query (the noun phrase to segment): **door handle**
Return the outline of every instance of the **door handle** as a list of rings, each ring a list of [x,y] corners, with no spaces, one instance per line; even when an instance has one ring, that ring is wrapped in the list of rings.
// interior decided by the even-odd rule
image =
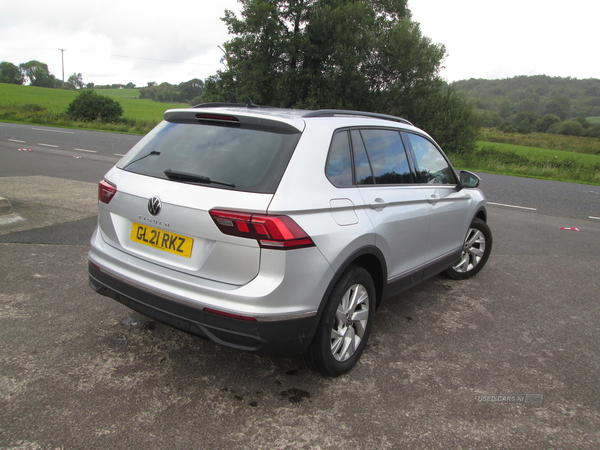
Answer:
[[[389,204],[382,199],[380,198],[376,198],[373,204],[372,202],[369,206],[372,209],[379,210],[384,208],[388,206]]]
[[[439,201],[439,198],[434,194],[432,194],[430,198],[429,197],[428,202],[433,204]]]

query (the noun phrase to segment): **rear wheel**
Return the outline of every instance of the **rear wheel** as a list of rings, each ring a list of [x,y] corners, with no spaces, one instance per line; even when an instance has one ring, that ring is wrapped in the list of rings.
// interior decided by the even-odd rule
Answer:
[[[492,235],[489,226],[483,221],[476,218],[471,224],[467,233],[459,262],[445,271],[445,273],[449,278],[460,280],[467,279],[477,274],[483,268],[487,261],[491,252],[492,244]]]
[[[372,321],[375,309],[375,290],[373,281],[369,273],[365,269],[355,266],[350,266],[337,282],[329,297],[315,336],[307,352],[303,357],[306,364],[313,370],[328,376],[338,376],[350,370],[356,363],[360,357],[366,345],[372,325]]]

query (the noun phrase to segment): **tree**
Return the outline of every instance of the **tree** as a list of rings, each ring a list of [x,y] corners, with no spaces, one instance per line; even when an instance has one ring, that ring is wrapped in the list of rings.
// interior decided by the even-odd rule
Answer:
[[[123,109],[119,103],[109,97],[98,94],[92,90],[84,90],[70,104],[67,110],[67,114],[74,119],[91,122],[97,120],[104,122],[117,122],[123,113]]]
[[[452,114],[435,114],[435,119],[425,116],[425,111],[431,111],[426,102],[461,108],[465,114],[459,113],[454,116],[466,121],[458,127],[470,127],[474,116],[466,111],[473,108],[439,79],[438,73],[445,54],[444,45],[436,44],[422,34],[418,23],[413,22],[405,0],[239,0],[242,4],[241,20],[230,11],[226,11],[224,19],[233,38],[224,45],[228,67],[206,81],[203,100],[239,102],[251,98],[254,103],[283,107],[356,109],[404,116],[417,124],[432,124],[434,120],[440,123],[434,127],[441,130]],[[451,150],[457,150],[466,146],[460,145],[450,148],[442,141],[442,145]]]
[[[190,102],[194,99],[202,95],[204,91],[204,82],[199,79],[193,79],[186,82],[181,83],[177,86],[180,93],[180,97],[181,101],[186,102]]]
[[[29,81],[31,86],[48,87],[52,88],[55,87],[56,77],[50,73],[47,64],[34,60],[28,61],[30,62],[20,64],[20,68]]]
[[[148,83],[148,87],[140,88],[140,96],[139,98],[143,99],[147,98],[159,102],[177,102],[181,101],[181,94],[177,90],[177,86],[171,84],[164,82],[157,86],[156,83]]]
[[[24,81],[24,76],[20,69],[15,65],[9,62],[0,62],[0,83],[20,84],[22,85]]]
[[[549,128],[553,125],[562,122],[558,116],[551,114],[545,114],[542,118],[536,121],[535,125],[536,131],[543,132],[547,132]]]
[[[83,82],[82,75],[81,73],[74,73],[68,78],[67,85],[68,85],[70,89],[77,90],[83,89],[85,87],[85,83]]]
[[[569,99],[566,95],[562,94],[554,95],[551,100],[546,103],[544,110],[544,114],[552,114],[558,116],[561,120],[565,120],[569,117],[571,110],[571,103]]]

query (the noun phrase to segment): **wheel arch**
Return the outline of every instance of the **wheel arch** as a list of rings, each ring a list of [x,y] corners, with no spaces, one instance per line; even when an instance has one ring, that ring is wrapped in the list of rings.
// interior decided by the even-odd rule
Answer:
[[[487,223],[487,212],[485,208],[480,208],[477,212],[473,218],[475,219],[476,218],[482,220],[482,221]]]
[[[364,268],[370,275],[374,282],[376,293],[376,306],[378,307],[381,302],[387,278],[387,267],[383,253],[376,246],[366,246],[358,249],[349,256],[340,266],[337,270],[328,287],[323,298],[319,312],[321,313],[324,301],[328,298],[336,283],[347,269],[352,265],[358,266]]]

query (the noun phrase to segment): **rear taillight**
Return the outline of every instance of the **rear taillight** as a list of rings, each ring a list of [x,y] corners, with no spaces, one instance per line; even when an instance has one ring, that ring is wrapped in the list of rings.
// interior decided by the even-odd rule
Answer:
[[[287,250],[314,246],[314,242],[298,224],[292,219],[286,216],[274,216],[244,213],[220,210],[211,210],[210,214],[218,228],[225,234],[252,239],[256,239],[261,247],[275,249]]]
[[[98,192],[98,200],[103,203],[108,204],[112,199],[117,192],[117,187],[111,183],[110,183],[105,180],[99,181]]]

